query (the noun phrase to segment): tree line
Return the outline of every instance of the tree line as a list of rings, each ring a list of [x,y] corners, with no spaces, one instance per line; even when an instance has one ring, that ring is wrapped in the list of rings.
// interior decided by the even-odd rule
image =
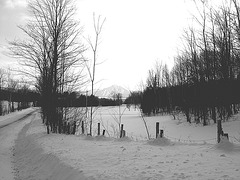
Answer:
[[[108,106],[118,106],[120,103],[120,106],[123,102],[121,98],[100,98],[96,96],[92,95],[88,96],[81,94],[82,95],[78,95],[78,93],[74,92],[69,93],[67,92],[62,93],[64,94],[59,95],[58,106],[59,107],[89,107]]]
[[[31,90],[29,86],[26,82],[18,80],[13,79],[10,68],[9,70],[8,70],[1,68],[0,69],[0,116],[5,114],[8,113],[13,112],[17,110],[21,110],[33,105],[33,106],[37,105],[37,103],[39,99],[39,94],[35,91]],[[4,100],[7,104],[3,104]]]
[[[163,112],[171,113],[179,109],[185,114],[188,122],[201,123],[206,126],[211,118],[216,123],[216,119],[227,119],[232,115],[238,112],[239,108],[240,98],[239,94],[240,90],[240,13],[240,9],[239,2],[235,0],[225,1],[224,5],[212,6],[210,1],[202,1],[194,1],[197,9],[198,14],[193,14],[194,26],[186,29],[183,36],[184,48],[175,58],[175,62],[173,67],[170,71],[167,66],[158,62],[154,68],[150,70],[147,80],[146,87],[141,97],[141,108],[143,112],[148,115]]]

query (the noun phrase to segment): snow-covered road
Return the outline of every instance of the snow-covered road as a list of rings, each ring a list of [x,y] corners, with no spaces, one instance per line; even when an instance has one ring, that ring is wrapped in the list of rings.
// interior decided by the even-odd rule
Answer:
[[[17,121],[25,120],[28,116],[33,115],[31,114],[37,110],[36,108],[29,108],[21,111],[17,111],[4,116],[0,116],[0,129],[2,129],[2,128],[14,123]]]
[[[1,117],[0,122],[0,173],[0,180],[13,180],[14,178],[14,168],[12,162],[13,156],[12,152],[14,147],[15,142],[16,138],[17,140],[18,134],[25,125],[31,121],[31,117],[30,115],[36,110],[31,108],[30,108],[25,110],[17,112]]]
[[[53,154],[49,154],[43,153],[42,147],[35,143],[38,136],[30,136],[27,132],[32,130],[32,122],[41,121],[40,115],[37,110],[38,109],[30,108],[23,111],[17,112],[1,117],[0,118],[0,180],[32,180],[39,179],[44,180],[48,179],[55,180],[64,179],[68,179],[72,180],[82,178],[86,179],[82,173],[67,165],[63,163]],[[41,126],[40,122],[37,123]]]

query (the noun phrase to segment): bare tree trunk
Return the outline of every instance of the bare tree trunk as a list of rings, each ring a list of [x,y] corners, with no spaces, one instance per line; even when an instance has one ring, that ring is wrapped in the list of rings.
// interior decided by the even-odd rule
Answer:
[[[105,19],[101,21],[101,16],[98,16],[97,22],[96,23],[95,12],[93,15],[93,22],[95,34],[95,38],[92,42],[90,38],[87,39],[87,41],[89,44],[93,53],[93,57],[92,61],[93,61],[92,67],[89,66],[91,65],[88,65],[86,61],[85,61],[88,71],[90,77],[91,85],[91,97],[95,96],[94,95],[94,91],[95,75],[96,69],[97,55],[100,35],[103,27],[103,25],[106,19]],[[89,134],[92,135],[92,131],[93,117],[93,113],[94,113],[93,109],[93,105],[91,103],[90,114],[90,125]]]

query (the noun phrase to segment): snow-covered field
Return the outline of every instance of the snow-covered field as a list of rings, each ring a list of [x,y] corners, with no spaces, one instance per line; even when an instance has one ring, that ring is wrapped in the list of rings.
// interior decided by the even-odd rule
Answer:
[[[190,124],[186,122],[186,118],[180,113],[176,118],[176,120],[173,120],[173,116],[166,115],[158,116],[144,117],[145,121],[146,121],[151,138],[155,138],[156,130],[156,122],[159,122],[160,129],[164,130],[165,137],[166,137],[172,141],[187,143],[208,143],[215,144],[217,140],[217,129],[216,124],[212,124],[204,127],[200,124],[196,124],[194,123]],[[139,110],[131,106],[130,111],[123,106],[121,106],[120,112],[118,107],[104,107],[96,111],[94,121],[94,133],[97,134],[97,123],[101,122],[101,128],[105,127],[105,128],[109,133],[111,137],[114,136],[114,131],[118,124],[119,120],[119,111],[120,113],[124,112],[121,119],[121,123],[124,124],[124,128],[126,131],[127,136],[135,140],[147,140],[147,136],[146,129],[140,114]],[[238,143],[240,139],[240,114],[237,114],[228,121],[222,124],[224,132],[229,134],[230,140],[232,142]]]
[[[127,133],[128,137],[121,139],[100,136],[94,137],[79,135],[65,135],[53,134],[47,135],[45,127],[41,124],[40,113],[35,113],[30,119],[28,118],[18,129],[18,136],[12,144],[12,167],[14,170],[15,179],[54,179],[58,180],[65,179],[95,179],[100,180],[111,179],[203,179],[240,179],[240,117],[238,114],[227,122],[223,123],[223,130],[229,134],[231,142],[225,141],[216,145],[216,125],[211,125],[203,128],[201,125],[187,124],[183,118],[180,120],[172,120],[172,116],[158,116],[146,118],[151,136],[155,137],[155,123],[160,121],[160,128],[164,129],[165,138],[149,141],[145,140],[146,134],[144,125],[137,111],[132,110],[130,111],[126,110],[122,118],[122,122]],[[99,116],[95,115],[96,123],[100,121],[105,124],[109,124],[114,123],[113,115],[117,110],[106,108],[99,111]],[[0,175],[2,172],[2,168],[0,168]]]

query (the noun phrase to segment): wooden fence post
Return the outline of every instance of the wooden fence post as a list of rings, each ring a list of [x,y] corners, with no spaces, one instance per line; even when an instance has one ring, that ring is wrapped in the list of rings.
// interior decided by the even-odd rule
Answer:
[[[98,123],[98,137],[100,134],[100,123]]]
[[[126,132],[127,131],[123,130],[122,137],[124,138],[126,134]]]
[[[70,123],[67,123],[67,134],[70,134]]]
[[[160,130],[160,138],[162,138],[164,133],[164,132],[161,128]]]
[[[63,133],[66,134],[67,130],[67,122],[64,122],[63,129]]]
[[[120,134],[120,138],[124,137],[123,136],[123,124],[121,124]]]
[[[159,122],[156,122],[156,138],[158,138],[159,132]]]
[[[82,134],[84,134],[84,121],[82,121]]]
[[[103,130],[103,135],[102,133],[103,137],[105,134],[105,130]]]
[[[74,121],[73,126],[72,134],[75,134],[76,132],[76,121]]]
[[[217,123],[217,142],[220,143],[221,139],[221,135],[223,135],[222,127],[221,120],[218,120]]]

